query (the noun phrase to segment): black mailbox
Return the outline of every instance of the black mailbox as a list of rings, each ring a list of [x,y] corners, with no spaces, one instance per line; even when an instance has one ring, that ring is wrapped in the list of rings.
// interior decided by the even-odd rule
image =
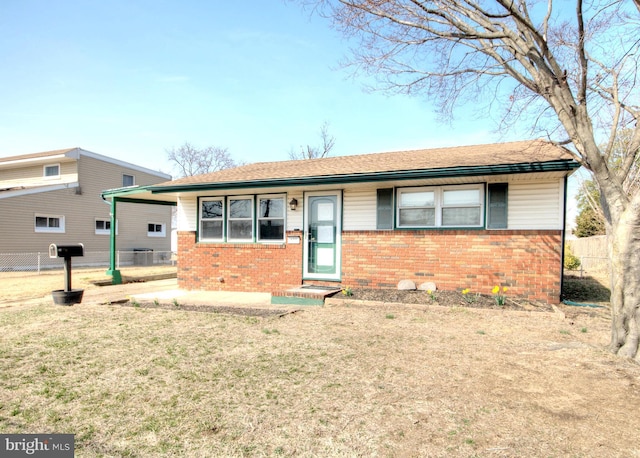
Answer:
[[[64,258],[84,256],[84,248],[83,244],[71,245],[61,245],[51,244],[49,247],[49,258]]]
[[[74,245],[63,245],[49,244],[49,258],[64,258],[65,290],[56,290],[52,291],[53,299],[55,304],[69,305],[82,302],[83,290],[81,289],[72,290],[71,285],[71,257],[77,257],[84,256],[84,245],[81,243]]]

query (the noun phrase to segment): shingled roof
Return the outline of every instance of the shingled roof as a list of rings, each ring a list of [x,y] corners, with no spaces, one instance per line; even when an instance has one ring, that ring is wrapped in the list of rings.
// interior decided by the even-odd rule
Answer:
[[[531,140],[515,142],[429,149],[332,157],[318,159],[272,162],[261,162],[205,174],[187,177],[156,185],[153,187],[197,186],[209,183],[248,183],[256,181],[297,179],[315,177],[370,175],[380,173],[458,168],[545,163],[555,161],[570,161],[574,158],[567,149],[542,140]]]

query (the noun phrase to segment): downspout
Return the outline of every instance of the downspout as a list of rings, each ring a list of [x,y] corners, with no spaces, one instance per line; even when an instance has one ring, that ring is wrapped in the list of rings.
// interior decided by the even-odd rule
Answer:
[[[112,284],[115,285],[122,284],[122,279],[120,271],[116,267],[116,213],[117,199],[114,195],[111,200],[111,208],[110,215],[111,219],[110,236],[110,261],[109,270],[106,271],[106,274],[112,276]]]
[[[561,253],[560,266],[560,270],[561,274],[560,279],[560,302],[563,299],[562,294],[564,283],[564,262],[565,254],[566,232],[567,208],[567,198],[568,180],[568,176],[564,176],[564,195],[563,210],[562,233]]]

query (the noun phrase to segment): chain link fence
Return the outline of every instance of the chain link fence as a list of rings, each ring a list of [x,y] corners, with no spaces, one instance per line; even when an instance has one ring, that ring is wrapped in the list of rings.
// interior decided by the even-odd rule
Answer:
[[[575,239],[567,241],[568,248],[574,256],[580,260],[580,266],[574,270],[568,270],[568,272],[579,274],[581,277],[593,273],[607,273],[610,268],[610,261],[607,255],[606,235]]]
[[[44,270],[64,269],[64,258],[50,258],[48,252],[6,253],[0,253],[0,272],[19,272],[23,271],[40,272]],[[177,257],[175,252],[169,251],[156,251],[148,249],[136,249],[129,251],[116,251],[116,269],[124,267],[137,266],[175,265]],[[85,251],[84,256],[72,258],[73,267],[108,267],[110,263],[110,251]]]

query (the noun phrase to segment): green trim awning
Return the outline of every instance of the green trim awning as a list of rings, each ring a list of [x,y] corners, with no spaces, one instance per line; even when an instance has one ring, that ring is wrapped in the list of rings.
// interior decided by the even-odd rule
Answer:
[[[375,182],[400,180],[466,177],[544,172],[572,171],[580,167],[579,163],[571,159],[550,161],[500,165],[452,167],[432,169],[379,172],[285,178],[262,179],[239,181],[196,183],[173,185],[159,185],[146,187],[153,194],[249,188],[261,188],[281,186],[299,186]]]

